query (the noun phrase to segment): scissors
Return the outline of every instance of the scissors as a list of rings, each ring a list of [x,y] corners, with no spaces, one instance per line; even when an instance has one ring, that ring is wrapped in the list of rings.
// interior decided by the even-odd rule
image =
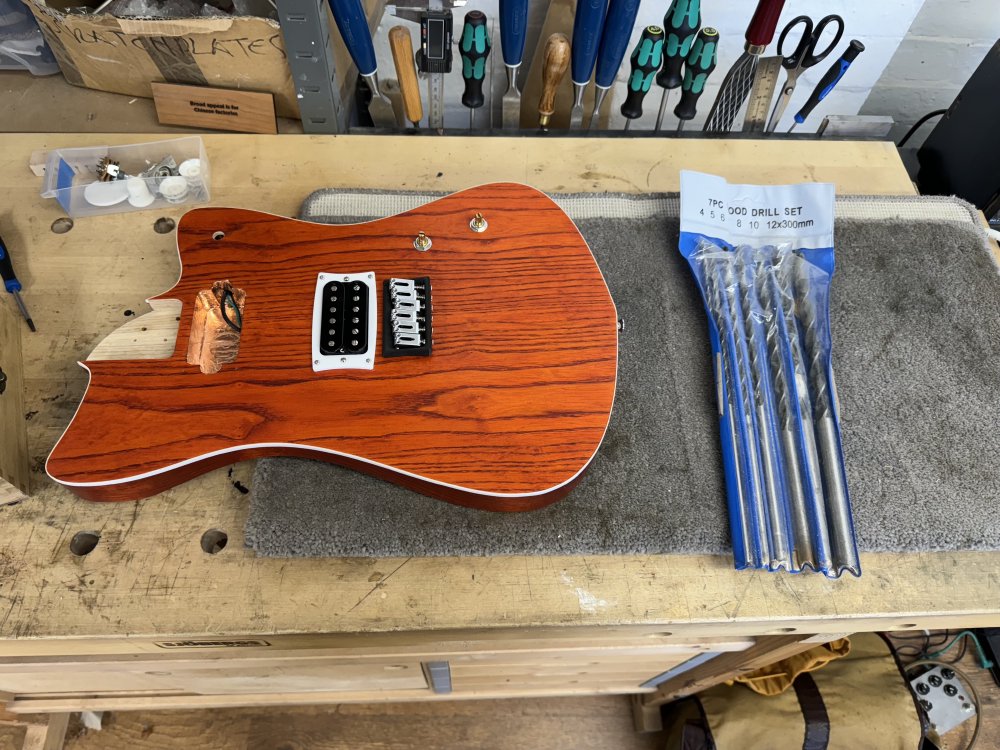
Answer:
[[[786,25],[779,36],[778,53],[782,58],[782,65],[787,71],[786,80],[766,127],[766,132],[773,132],[785,109],[796,86],[798,77],[804,70],[817,64],[827,57],[840,40],[844,31],[844,22],[842,17],[834,13],[823,18],[814,26],[812,19],[804,15],[796,17]],[[786,56],[782,50],[786,37],[793,28],[803,26],[801,37],[793,52]],[[817,54],[816,47],[826,28],[833,23],[836,29],[835,36],[826,49]]]

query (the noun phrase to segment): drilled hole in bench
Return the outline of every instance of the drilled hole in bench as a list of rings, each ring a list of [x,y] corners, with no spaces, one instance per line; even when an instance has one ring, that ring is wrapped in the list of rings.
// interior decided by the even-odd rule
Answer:
[[[153,227],[155,232],[162,234],[166,234],[174,230],[175,226],[175,221],[168,217],[161,217],[155,221]]]
[[[206,554],[216,554],[222,551],[226,546],[228,542],[228,536],[226,532],[216,529],[210,529],[204,533],[201,539],[201,547]]]
[[[69,546],[72,553],[77,556],[85,556],[94,550],[98,544],[101,536],[96,532],[90,531],[82,531],[75,534],[71,540]]]
[[[73,228],[74,224],[73,219],[66,217],[62,217],[53,221],[51,225],[51,231],[57,234],[63,234],[68,232]]]

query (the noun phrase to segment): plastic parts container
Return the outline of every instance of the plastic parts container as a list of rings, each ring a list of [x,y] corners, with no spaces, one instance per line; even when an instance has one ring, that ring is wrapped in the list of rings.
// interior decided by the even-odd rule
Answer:
[[[159,141],[128,145],[54,149],[48,153],[41,197],[56,199],[70,217],[76,217],[152,209],[163,209],[177,205],[201,203],[209,200],[210,169],[202,140],[198,135]],[[120,170],[120,179],[107,182],[99,182],[99,163],[106,158],[118,163]],[[159,164],[167,157],[173,157],[174,168],[169,174],[143,175],[146,171]],[[142,198],[146,193],[130,178],[138,178],[144,181],[152,202]]]
[[[45,41],[32,13],[20,0],[0,0],[0,70],[26,69],[36,76],[52,75],[60,71],[58,64]]]

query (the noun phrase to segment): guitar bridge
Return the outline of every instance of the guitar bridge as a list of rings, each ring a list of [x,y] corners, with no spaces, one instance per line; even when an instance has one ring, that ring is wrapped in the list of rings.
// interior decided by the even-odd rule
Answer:
[[[414,356],[430,356],[432,341],[431,317],[432,313],[431,298],[431,286],[429,277],[421,277],[413,279],[391,278],[383,283],[383,357]]]

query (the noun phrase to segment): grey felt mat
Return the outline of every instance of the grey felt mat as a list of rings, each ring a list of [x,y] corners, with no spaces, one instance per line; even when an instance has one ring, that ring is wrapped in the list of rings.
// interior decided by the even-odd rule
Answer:
[[[626,328],[621,336],[618,391],[610,428],[594,463],[577,489],[557,504],[528,514],[495,514],[453,506],[330,464],[292,459],[260,460],[252,481],[246,543],[265,556],[357,556],[606,553],[726,553],[730,548],[705,314],[688,269],[676,249],[677,218],[661,214],[652,219],[576,218],[606,277]],[[966,214],[966,221],[838,220],[836,236],[837,269],[832,288],[834,363],[842,410],[845,455],[860,549],[865,550],[1000,549],[1000,367],[1000,279],[982,237]]]

